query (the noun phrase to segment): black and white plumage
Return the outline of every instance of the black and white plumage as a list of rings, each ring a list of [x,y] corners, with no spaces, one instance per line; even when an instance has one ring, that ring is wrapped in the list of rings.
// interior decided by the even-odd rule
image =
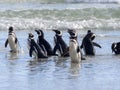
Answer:
[[[90,31],[92,30],[88,30],[87,35],[83,38],[81,46],[81,50],[83,48],[85,55],[95,55],[95,50],[94,46],[96,46],[100,48],[101,48],[101,46],[95,42],[92,41],[95,39],[96,35],[95,34]]]
[[[68,30],[68,32],[70,35],[69,48],[69,54],[71,58],[71,61],[75,63],[80,63],[81,59],[81,54],[79,45],[77,40],[77,36],[76,32],[75,32]]]
[[[114,42],[114,44],[113,42],[111,46],[112,52],[113,52],[117,55],[118,54],[120,54],[120,42]]]
[[[30,32],[27,40],[28,40],[28,44],[29,54],[31,58],[32,56],[33,55],[39,59],[40,58],[47,58],[47,57],[39,46],[35,41],[34,39],[34,35],[31,33]]]
[[[11,50],[10,51],[15,53],[18,52],[18,40],[12,26],[10,27],[9,28],[8,37],[5,43],[5,47],[7,47],[8,43],[9,45]]]
[[[44,52],[45,54],[46,52],[47,56],[55,55],[53,52],[52,46],[50,44],[44,37],[44,34],[42,30],[38,29],[39,30],[34,30],[37,32],[38,36],[37,42],[38,44]]]
[[[58,50],[61,56],[64,57],[68,57],[69,56],[69,52],[67,52],[65,51],[69,48],[68,47],[66,43],[63,39],[62,36],[62,32],[58,30],[53,30],[56,34],[55,33],[54,39],[55,45],[53,51],[55,54],[57,51]]]

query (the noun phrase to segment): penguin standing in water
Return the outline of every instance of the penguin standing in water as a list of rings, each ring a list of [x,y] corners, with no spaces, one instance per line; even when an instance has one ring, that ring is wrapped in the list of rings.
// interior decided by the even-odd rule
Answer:
[[[67,44],[65,42],[62,37],[62,32],[58,30],[53,30],[56,34],[54,37],[55,47],[54,45],[53,53],[55,54],[58,49],[59,52],[62,57],[68,57],[69,56],[69,52],[66,52],[66,51],[68,48]]]
[[[70,35],[69,48],[69,54],[71,58],[71,61],[74,63],[80,63],[81,59],[81,54],[79,45],[77,40],[77,36],[76,32],[74,32],[70,30],[68,30],[68,32]]]
[[[120,42],[114,42],[114,44],[113,42],[111,46],[112,52],[113,52],[117,55],[118,54],[120,54]]]
[[[47,40],[45,40],[43,31],[39,29],[40,30],[34,30],[36,31],[38,35],[38,39],[37,42],[38,44],[41,48],[48,56],[55,55],[53,52],[53,50],[51,46]]]
[[[95,34],[90,31],[92,30],[88,30],[87,35],[83,38],[81,46],[81,49],[82,47],[85,53],[85,55],[95,55],[95,51],[94,46],[96,46],[100,48],[101,48],[101,46],[95,42],[92,41],[94,40],[96,35]]]
[[[78,43],[78,37],[77,39],[78,36],[76,30],[72,29],[68,29],[68,33],[69,33],[71,37],[69,38],[73,37]],[[82,60],[86,60],[83,55],[83,54],[80,47],[81,59]]]
[[[11,50],[10,51],[10,52],[14,52],[14,53],[18,52],[18,40],[12,26],[10,27],[9,28],[8,37],[5,43],[5,49],[9,43],[9,45]]]
[[[35,41],[34,39],[34,35],[31,33],[29,33],[28,38],[28,44],[29,48],[28,46],[29,52],[29,54],[31,58],[34,51],[34,55],[39,59],[40,58],[48,58],[43,52],[41,48],[39,46]]]

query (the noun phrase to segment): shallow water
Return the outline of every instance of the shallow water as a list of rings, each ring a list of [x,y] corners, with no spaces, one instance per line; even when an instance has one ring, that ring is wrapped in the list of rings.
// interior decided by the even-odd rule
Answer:
[[[0,76],[0,90],[40,90],[80,90],[120,90],[120,77],[119,79],[120,73],[120,56],[112,54],[111,45],[114,42],[118,42],[120,38],[120,15],[119,10],[120,12],[120,7],[119,0],[28,0],[0,0],[0,18],[1,16],[0,23],[0,67],[1,71]],[[89,56],[85,57],[87,59],[78,64],[71,63],[70,57],[66,58],[52,56],[45,60],[39,61],[33,58],[29,57],[29,52],[27,48],[26,41],[28,36],[28,32],[32,32],[35,36],[35,39],[37,39],[37,35],[34,31],[35,28],[39,28],[44,30],[45,37],[52,46],[53,48],[53,36],[56,34],[51,30],[54,28],[59,28],[63,33],[63,37],[67,44],[69,43],[69,36],[66,28],[73,28],[77,30],[78,34],[78,41],[80,45],[82,40],[88,29],[91,29],[97,35],[95,41],[95,42],[99,43],[102,47],[102,49],[95,47],[96,51],[96,56],[92,57]],[[7,31],[9,26],[13,26],[19,41],[19,45],[20,53],[14,54],[9,52],[9,47],[5,48],[4,44],[7,37]]]
[[[120,57],[119,55],[117,56],[112,53],[111,48],[111,43],[115,41],[119,41],[119,35],[120,31],[118,30],[114,31],[114,30],[109,31],[99,30],[94,30],[94,31],[97,35],[95,41],[101,45],[103,49],[96,48],[96,56],[93,57],[87,56],[85,60],[78,64],[71,63],[70,58],[64,58],[52,56],[45,60],[45,59],[41,61],[37,61],[29,56],[26,44],[26,40],[28,35],[28,32],[32,32],[35,35],[37,34],[33,31],[23,30],[19,31],[16,31],[17,36],[19,40],[20,45],[20,49],[24,51],[24,53],[14,54],[9,53],[9,47],[5,48],[4,47],[4,43],[6,39],[7,34],[6,31],[0,31],[2,35],[1,37],[0,35],[0,66],[1,70],[0,79],[0,90],[8,90],[6,89],[13,90],[19,89],[26,90],[55,90],[74,90],[72,89],[79,90],[108,90],[120,90],[120,85],[119,87],[120,81],[120,77],[119,79],[120,73]],[[50,30],[46,31],[44,31],[45,33],[45,37],[50,43],[53,47],[53,39],[54,33]],[[86,33],[88,31],[82,31],[78,30],[78,36],[79,44],[80,44],[82,39]],[[65,32],[67,31],[63,31],[63,37],[67,43],[68,45],[69,39],[69,35]],[[37,38],[36,36],[34,37]]]

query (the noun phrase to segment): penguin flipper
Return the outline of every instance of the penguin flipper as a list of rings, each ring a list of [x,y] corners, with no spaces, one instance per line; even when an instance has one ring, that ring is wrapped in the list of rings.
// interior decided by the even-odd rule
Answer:
[[[101,48],[102,48],[98,43],[94,42],[93,41],[93,45],[98,47]]]
[[[8,43],[8,38],[5,43],[5,49],[7,47]]]
[[[47,56],[47,52],[44,46],[45,45],[41,45],[41,47],[45,55]]]
[[[56,43],[55,48],[54,46],[53,53],[55,54],[58,49],[60,49],[60,47],[59,43]]]
[[[80,47],[82,50],[83,46],[83,45],[81,45]]]
[[[32,53],[34,49],[32,48],[34,47],[30,47],[29,54],[30,57],[32,57]]]
[[[19,39],[15,38],[15,44],[17,44],[18,40]]]
[[[80,52],[80,47],[78,45],[77,49],[77,53]]]
[[[81,60],[86,60],[86,58],[84,58],[81,50],[79,46],[77,48],[77,53],[79,53],[80,51],[81,55]]]
[[[44,53],[46,53],[47,52],[44,46],[45,45],[39,44],[40,47],[38,48],[41,48]]]

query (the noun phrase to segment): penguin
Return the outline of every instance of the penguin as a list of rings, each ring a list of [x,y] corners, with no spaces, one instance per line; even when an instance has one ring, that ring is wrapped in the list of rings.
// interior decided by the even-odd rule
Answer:
[[[34,57],[35,55],[38,59],[43,58],[48,58],[43,52],[41,48],[39,46],[35,41],[34,39],[34,35],[31,33],[28,34],[28,40],[27,38],[28,44],[29,48],[28,46],[29,52],[29,56],[32,57],[34,51]]]
[[[96,46],[100,48],[101,48],[101,46],[95,42],[92,41],[95,39],[96,35],[92,32],[90,31],[92,30],[88,30],[87,35],[83,38],[82,43],[80,47],[81,47],[81,50],[83,48],[85,55],[93,55],[94,56],[95,55],[95,51],[94,46]]]
[[[61,56],[64,57],[68,57],[69,56],[69,52],[66,52],[66,51],[68,48],[67,44],[65,42],[62,37],[62,32],[58,30],[54,29],[52,30],[56,33],[54,37],[55,46],[54,47],[53,52],[55,55],[57,50],[58,50]]]
[[[75,63],[80,63],[81,61],[81,54],[79,45],[77,39],[77,34],[75,32],[68,30],[68,32],[70,35],[69,48],[69,54],[72,62]]]
[[[5,49],[9,43],[9,45],[11,50],[10,51],[10,52],[14,52],[14,53],[18,52],[18,40],[12,26],[9,27],[8,37],[5,43]]]
[[[112,51],[113,52],[117,55],[120,54],[120,42],[116,42],[112,43],[111,47]]]
[[[70,37],[74,37],[74,38],[78,43],[78,36],[76,30],[72,29],[68,29],[68,33],[72,36]],[[86,59],[83,55],[81,48],[80,47],[81,59],[82,60],[86,60]]]
[[[37,31],[38,37],[37,42],[40,47],[41,47],[44,52],[45,53],[49,56],[55,55],[53,52],[53,50],[51,46],[48,41],[44,38],[44,34],[42,30],[38,29],[40,30],[35,30],[36,33]]]

